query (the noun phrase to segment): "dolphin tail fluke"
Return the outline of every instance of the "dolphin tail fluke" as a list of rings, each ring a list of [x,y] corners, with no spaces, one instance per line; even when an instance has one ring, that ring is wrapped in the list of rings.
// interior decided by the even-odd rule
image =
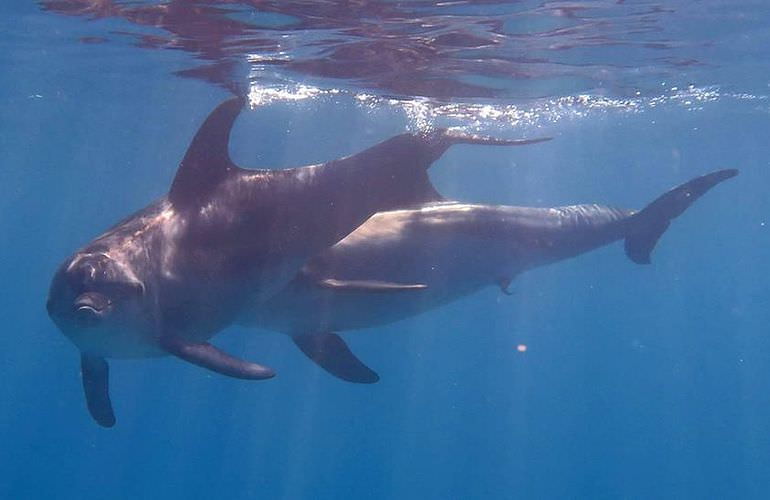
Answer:
[[[81,354],[81,364],[82,382],[87,405],[89,412],[95,421],[100,425],[104,427],[112,427],[116,422],[110,399],[109,392],[109,366],[104,358],[83,354]]]
[[[295,343],[305,355],[330,374],[349,382],[367,384],[376,383],[379,379],[379,375],[361,362],[351,351],[342,338],[333,333],[325,333],[297,336],[292,337]]]
[[[434,156],[437,158],[452,145],[459,144],[468,144],[498,146],[518,146],[534,144],[552,140],[552,137],[546,137],[531,139],[504,139],[481,135],[471,134],[455,129],[438,129],[433,133],[430,141],[434,149]]]
[[[667,192],[655,200],[642,210],[631,217],[632,228],[625,240],[625,252],[632,261],[638,264],[647,264],[651,262],[650,255],[658,240],[669,226],[671,221],[680,215],[705,193],[718,184],[737,175],[739,170],[733,169],[726,169],[713,172],[693,179]]]

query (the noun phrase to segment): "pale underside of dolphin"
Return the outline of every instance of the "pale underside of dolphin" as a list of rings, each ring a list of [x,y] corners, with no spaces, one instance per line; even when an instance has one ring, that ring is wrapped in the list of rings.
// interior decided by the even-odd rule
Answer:
[[[376,212],[441,200],[428,179],[427,168],[453,144],[520,145],[540,142],[548,139],[506,140],[472,135],[440,128],[425,134],[401,134],[352,156],[316,165],[280,170],[247,170],[234,165],[228,154],[229,133],[245,101],[237,98],[224,102],[212,112],[196,134],[179,167],[168,194],[117,224],[63,262],[52,281],[47,307],[52,319],[80,350],[84,392],[91,415],[101,426],[114,426],[115,419],[108,392],[108,358],[149,357],[169,354],[225,375],[247,379],[267,379],[275,374],[267,367],[235,358],[207,343],[210,338],[286,286],[309,258],[336,243]]]
[[[500,286],[506,293],[511,280],[526,270],[567,259],[619,240],[625,240],[625,252],[632,261],[641,264],[650,263],[650,253],[669,224],[703,194],[719,183],[736,175],[737,170],[721,170],[694,179],[664,194],[639,212],[591,204],[549,208],[476,205],[450,202],[428,203],[419,207],[378,213],[345,238],[309,261],[291,283],[274,297],[241,319],[242,324],[286,332],[307,356],[333,375],[351,382],[372,383],[379,379],[378,375],[355,356],[336,332],[379,326],[424,312],[490,285]]]

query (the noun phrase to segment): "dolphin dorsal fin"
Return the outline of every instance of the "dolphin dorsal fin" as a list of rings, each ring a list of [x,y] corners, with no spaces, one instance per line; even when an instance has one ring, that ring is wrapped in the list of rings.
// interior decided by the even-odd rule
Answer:
[[[176,208],[198,207],[203,203],[211,192],[236,168],[229,157],[228,148],[231,129],[245,101],[243,97],[235,97],[222,103],[210,113],[194,137],[178,169],[167,197]]]

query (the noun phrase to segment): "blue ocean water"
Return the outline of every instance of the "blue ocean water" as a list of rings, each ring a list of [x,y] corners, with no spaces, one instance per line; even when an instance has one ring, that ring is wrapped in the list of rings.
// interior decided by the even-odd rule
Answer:
[[[766,498],[770,489],[770,414],[769,267],[770,58],[766,55],[770,12],[763,2],[431,2],[291,3],[213,2],[124,2],[63,0],[37,3],[7,2],[0,7],[0,301],[4,334],[0,338],[0,498],[402,498]],[[265,383],[227,379],[172,358],[112,362],[111,390],[119,424],[106,430],[92,422],[83,403],[77,351],[46,316],[45,302],[51,275],[64,258],[119,219],[165,193],[189,141],[208,112],[235,90],[249,92],[252,108],[240,115],[230,151],[237,164],[276,168],[324,161],[354,153],[402,131],[447,124],[506,137],[555,137],[546,144],[512,149],[456,146],[431,168],[433,183],[449,198],[472,202],[543,206],[593,202],[639,208],[673,185],[718,168],[740,168],[741,175],[704,196],[666,232],[647,267],[632,264],[617,243],[578,258],[528,272],[514,281],[510,298],[493,287],[423,315],[380,328],[343,334],[355,352],[382,376],[375,385],[345,384],[312,365],[284,335],[232,327],[214,339],[224,349],[275,367],[278,377]],[[432,39],[423,31],[441,25]]]

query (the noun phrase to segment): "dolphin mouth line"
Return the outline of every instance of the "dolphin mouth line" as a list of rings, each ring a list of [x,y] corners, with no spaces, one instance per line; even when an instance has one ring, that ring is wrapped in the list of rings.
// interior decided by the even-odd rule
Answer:
[[[93,306],[89,305],[78,305],[80,306],[76,306],[76,312],[81,313],[86,312],[95,314],[99,314],[103,312],[104,309],[99,309]]]
[[[113,303],[110,299],[104,300],[104,304],[97,304],[90,300],[77,301],[74,305],[74,309],[77,311],[85,311],[83,310],[91,311],[97,313],[101,313],[105,311],[111,307]]]

